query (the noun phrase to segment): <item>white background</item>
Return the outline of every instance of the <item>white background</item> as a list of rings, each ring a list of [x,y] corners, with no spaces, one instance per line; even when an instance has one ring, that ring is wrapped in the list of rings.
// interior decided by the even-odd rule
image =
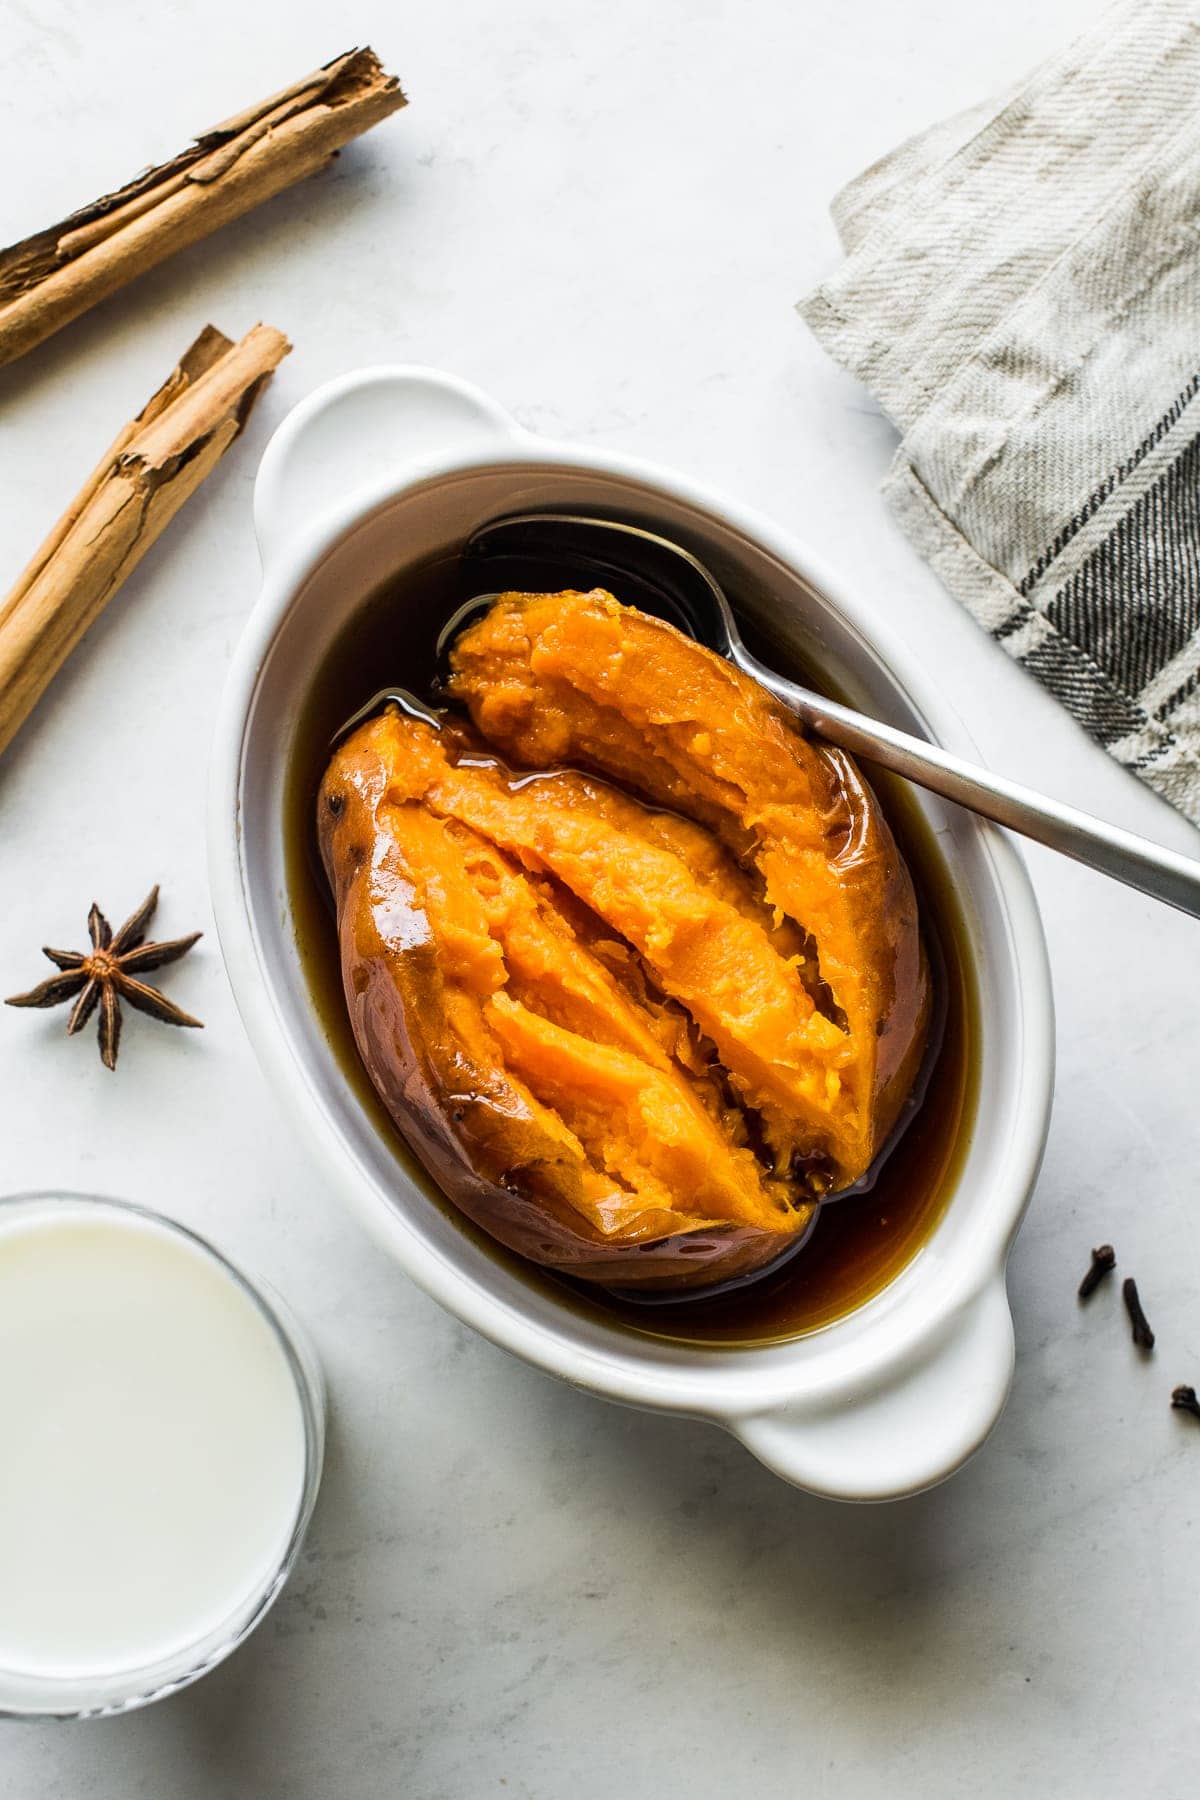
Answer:
[[[163,983],[208,1029],[175,1033],[133,1016],[115,1077],[57,1013],[0,1013],[1,1185],[105,1189],[169,1209],[275,1280],[314,1329],[332,1384],[330,1464],[307,1554],[281,1604],[249,1646],[196,1689],[145,1714],[89,1727],[0,1726],[0,1792],[17,1800],[345,1800],[722,1795],[1180,1797],[1196,1792],[1200,1430],[1166,1405],[1174,1382],[1200,1379],[1197,926],[1040,852],[1030,855],[1055,965],[1061,1043],[1057,1109],[1045,1170],[1010,1269],[1019,1358],[1009,1411],[983,1453],[942,1490],[891,1508],[854,1510],[793,1493],[711,1428],[631,1414],[579,1396],[477,1341],[409,1286],[322,1189],[250,1057],[211,933],[202,832],[206,767],[216,696],[258,578],[249,502],[258,453],[285,410],[327,376],[378,360],[427,360],[476,380],[532,427],[668,461],[769,511],[830,560],[921,647],[994,764],[1185,848],[1192,831],[1117,769],[958,611],[894,529],[876,493],[894,439],[869,398],[825,360],[791,305],[838,257],[825,206],[840,183],[909,132],[1010,82],[1090,18],[1086,0],[860,0],[460,1],[334,6],[311,0],[1,0],[0,242],[49,223],[229,113],[357,41],[374,44],[413,102],[311,183],[156,272],[0,376],[0,567],[14,576],[99,453],[209,318],[233,335],[265,317],[296,342],[241,442],[130,581],[0,765],[0,993],[40,978],[40,943],[79,944],[93,896],[119,919],[160,879],[162,934],[206,926],[211,934]],[[1148,1367],[1129,1346],[1115,1285],[1081,1313],[1072,1295],[1090,1246],[1107,1237],[1139,1278],[1160,1342]]]

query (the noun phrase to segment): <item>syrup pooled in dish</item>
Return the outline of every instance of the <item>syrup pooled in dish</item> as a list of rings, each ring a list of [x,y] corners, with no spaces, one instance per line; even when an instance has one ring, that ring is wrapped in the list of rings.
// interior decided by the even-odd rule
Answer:
[[[456,641],[448,692],[466,711],[435,724],[391,707],[337,746],[318,797],[319,846],[336,902],[344,990],[359,1054],[391,1114],[450,1200],[502,1243],[537,1262],[606,1286],[684,1288],[726,1280],[767,1265],[807,1230],[823,1195],[850,1186],[867,1170],[913,1085],[927,1033],[931,993],[911,880],[876,801],[847,756],[811,743],[763,689],[693,640],[601,592],[503,596]]]

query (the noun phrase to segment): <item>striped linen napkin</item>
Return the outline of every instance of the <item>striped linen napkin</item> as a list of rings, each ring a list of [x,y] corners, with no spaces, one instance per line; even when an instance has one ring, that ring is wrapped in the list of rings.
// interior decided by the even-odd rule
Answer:
[[[1001,99],[934,127],[876,163],[838,195],[833,212],[847,255],[840,271],[799,305],[825,348],[873,392],[902,435],[884,494],[906,534],[956,597],[1064,704],[1096,741],[1200,825],[1200,0],[1121,0],[1090,32]]]

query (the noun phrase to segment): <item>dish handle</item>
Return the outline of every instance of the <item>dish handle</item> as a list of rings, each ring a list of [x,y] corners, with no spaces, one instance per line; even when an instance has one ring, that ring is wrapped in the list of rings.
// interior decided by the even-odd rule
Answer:
[[[323,384],[290,412],[270,440],[259,467],[254,496],[255,527],[264,564],[269,566],[282,547],[329,519],[351,499],[375,489],[381,481],[453,451],[510,441],[524,434],[509,414],[487,395],[460,379],[420,365],[388,365],[357,371]]]
[[[729,1421],[730,1428],[761,1462],[792,1484],[830,1498],[865,1501],[895,1500],[924,1490],[950,1475],[980,1447],[1001,1415],[1011,1381],[1015,1353],[1012,1323],[1002,1275],[961,1304],[911,1359],[882,1376],[816,1404],[796,1402]]]

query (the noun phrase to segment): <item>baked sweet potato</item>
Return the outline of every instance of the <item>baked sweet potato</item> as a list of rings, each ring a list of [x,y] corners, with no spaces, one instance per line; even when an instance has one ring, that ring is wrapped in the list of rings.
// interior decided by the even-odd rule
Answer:
[[[602,595],[507,596],[459,642],[452,687],[475,721],[431,723],[393,708],[359,728],[334,754],[318,797],[318,837],[336,901],[344,988],[359,1052],[389,1109],[449,1199],[494,1236],[528,1258],[607,1285],[690,1286],[726,1279],[769,1263],[809,1226],[822,1193],[849,1184],[866,1168],[914,1075],[925,1031],[929,989],[910,882],[875,801],[854,772],[811,747],[757,687],[678,634]]]

